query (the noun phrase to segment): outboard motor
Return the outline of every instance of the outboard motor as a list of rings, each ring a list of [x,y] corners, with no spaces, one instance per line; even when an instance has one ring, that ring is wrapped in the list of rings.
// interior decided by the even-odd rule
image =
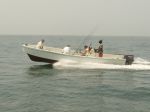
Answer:
[[[126,59],[125,65],[131,65],[133,63],[134,59],[134,55],[124,55],[124,59]]]

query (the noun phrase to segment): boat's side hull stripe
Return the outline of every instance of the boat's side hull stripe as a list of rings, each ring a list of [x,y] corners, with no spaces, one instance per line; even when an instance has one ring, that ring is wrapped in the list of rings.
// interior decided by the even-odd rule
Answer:
[[[57,60],[53,60],[39,57],[29,54],[28,53],[29,58],[33,61],[40,62],[52,63],[51,64],[58,62]]]

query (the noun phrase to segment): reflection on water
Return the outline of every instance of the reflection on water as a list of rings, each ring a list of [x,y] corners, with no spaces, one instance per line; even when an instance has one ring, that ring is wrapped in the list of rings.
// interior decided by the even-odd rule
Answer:
[[[34,70],[36,70],[41,69],[39,70],[44,69],[52,69],[53,67],[53,65],[51,64],[46,64],[44,65],[34,65],[29,68],[29,69]]]
[[[51,70],[52,68],[53,70],[53,66],[51,64],[48,64],[44,65],[34,65],[28,68],[27,73],[27,74],[35,76],[48,75]]]

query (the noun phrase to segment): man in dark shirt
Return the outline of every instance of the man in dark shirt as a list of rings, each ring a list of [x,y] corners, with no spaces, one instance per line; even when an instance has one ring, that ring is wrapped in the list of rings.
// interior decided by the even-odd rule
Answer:
[[[97,50],[97,51],[99,55],[99,57],[103,57],[103,47],[102,40],[100,40],[99,43],[100,44]]]

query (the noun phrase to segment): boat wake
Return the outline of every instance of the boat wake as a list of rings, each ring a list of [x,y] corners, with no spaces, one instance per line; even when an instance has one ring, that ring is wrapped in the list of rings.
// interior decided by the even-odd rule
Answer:
[[[70,60],[62,60],[54,64],[53,67],[56,69],[96,69],[111,70],[140,70],[138,71],[143,70],[150,70],[150,63],[149,61],[138,57],[139,58],[135,58],[135,60],[133,64],[131,65],[119,65],[107,64],[93,63],[89,62],[83,63],[77,62]]]
[[[150,65],[150,61],[149,61],[145,59],[143,59],[139,57],[138,57],[136,58],[135,59],[134,64],[141,64],[146,65]]]

